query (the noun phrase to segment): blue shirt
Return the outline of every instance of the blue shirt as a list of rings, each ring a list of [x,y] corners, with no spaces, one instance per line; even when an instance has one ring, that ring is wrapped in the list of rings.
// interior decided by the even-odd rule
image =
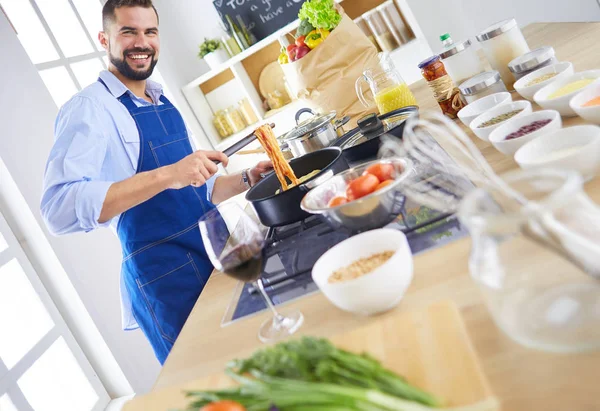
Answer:
[[[133,176],[137,167],[140,145],[139,133],[134,120],[125,107],[117,98],[127,92],[138,107],[153,104],[133,94],[118,78],[108,71],[101,71],[100,78],[106,83],[108,90],[99,82],[95,82],[75,95],[60,109],[55,124],[55,143],[50,153],[45,172],[43,194],[41,204],[41,213],[50,232],[57,235],[81,231],[87,232],[102,226],[111,226],[116,233],[119,215],[103,224],[98,223],[102,207],[110,185]],[[146,92],[157,106],[163,103],[158,100],[163,93],[162,85],[147,79]],[[207,181],[207,192],[210,201],[216,175]]]

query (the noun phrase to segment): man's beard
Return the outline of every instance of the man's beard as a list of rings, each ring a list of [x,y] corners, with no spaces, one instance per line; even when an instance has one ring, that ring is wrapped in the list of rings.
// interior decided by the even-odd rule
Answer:
[[[154,58],[155,54],[154,50],[150,49],[135,48],[124,51],[122,59],[119,59],[110,53],[108,55],[110,61],[123,76],[131,80],[138,81],[145,80],[151,76],[158,61]],[[143,71],[136,70],[129,65],[127,61],[127,55],[131,54],[148,54],[151,59],[150,66],[147,70]]]

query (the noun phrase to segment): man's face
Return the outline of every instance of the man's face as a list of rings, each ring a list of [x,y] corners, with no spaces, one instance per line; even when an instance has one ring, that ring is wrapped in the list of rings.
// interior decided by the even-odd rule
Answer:
[[[115,20],[106,31],[99,34],[100,42],[107,51],[110,63],[125,77],[134,80],[145,80],[151,75],[158,60],[160,45],[158,30],[158,21],[157,16],[153,8],[133,7],[120,7],[115,10]]]

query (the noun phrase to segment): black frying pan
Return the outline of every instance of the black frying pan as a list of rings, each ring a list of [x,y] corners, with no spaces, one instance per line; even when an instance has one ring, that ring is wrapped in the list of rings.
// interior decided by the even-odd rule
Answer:
[[[380,136],[384,133],[401,139],[404,130],[405,120],[386,131],[382,128],[378,131],[369,124],[363,125],[361,122],[362,118],[359,122],[360,127],[351,130],[333,142],[329,147],[339,147],[343,149],[343,153],[348,163],[353,164],[376,158],[381,144]],[[392,124],[394,123],[393,118],[411,114],[419,112],[417,106],[408,106],[379,116],[378,119],[385,123],[387,119]]]
[[[317,169],[322,171],[305,182],[280,193],[275,194],[281,187],[276,175],[272,173],[268,175],[249,190],[245,197],[253,206],[262,224],[271,227],[286,225],[302,220],[310,215],[300,208],[300,203],[306,192],[313,188],[323,180],[349,168],[340,148],[336,147],[330,147],[315,151],[294,159],[290,161],[290,165],[298,178],[308,174]]]

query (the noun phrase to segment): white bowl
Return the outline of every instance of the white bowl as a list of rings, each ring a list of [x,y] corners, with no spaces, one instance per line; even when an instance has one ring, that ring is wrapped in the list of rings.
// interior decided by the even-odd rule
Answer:
[[[521,109],[522,111],[510,119],[518,118],[532,113],[532,107],[530,102],[525,100],[521,100],[511,103],[503,104],[485,112],[474,119],[469,126],[476,136],[485,141],[489,141],[489,137],[492,132],[507,121],[507,120],[487,127],[479,128],[477,126],[493,118],[508,112]]]
[[[554,131],[562,127],[562,120],[560,114],[554,110],[543,110],[518,118],[514,118],[507,121],[493,131],[489,136],[489,140],[497,150],[505,154],[512,156],[521,147],[528,142],[540,136]],[[509,140],[505,140],[506,136],[533,122],[548,119],[552,121],[537,130],[517,138]]]
[[[588,88],[582,91],[572,98],[569,104],[571,108],[577,113],[577,115],[592,123],[600,124],[600,106],[582,107],[582,105],[596,97],[600,97],[600,83],[595,83]]]
[[[548,96],[563,87],[573,82],[584,79],[596,79],[600,78],[600,70],[589,70],[565,77],[555,81],[544,87],[535,93],[534,98],[535,102],[545,109],[553,109],[558,111],[563,116],[567,117],[576,115],[575,111],[569,106],[569,102],[575,95],[591,86],[589,85],[582,89],[557,98],[549,99]]]
[[[412,280],[413,274],[413,263],[412,254],[406,237],[401,231],[383,228],[369,231],[354,236],[336,245],[321,256],[315,264],[312,271],[312,278],[322,292],[334,305],[343,310],[364,315],[371,315],[391,309],[398,304]],[[371,272],[354,279],[333,283],[329,283],[328,279],[334,271],[347,266],[359,259],[368,257],[386,251],[395,251],[392,257],[382,265]]]
[[[568,62],[560,62],[537,70],[519,79],[514,85],[515,90],[524,98],[533,101],[535,93],[542,88],[551,83],[574,74],[574,69],[572,63]],[[557,75],[540,83],[530,86],[526,86],[529,82],[541,76],[550,73],[557,73]]]
[[[561,129],[541,136],[527,143],[518,150],[515,155],[515,160],[523,169],[536,168],[554,168],[578,171],[586,180],[592,178],[600,169],[600,127],[592,125],[581,125]],[[574,147],[574,150],[559,156],[558,152]]]
[[[510,93],[506,92],[499,92],[481,98],[469,104],[459,111],[457,115],[464,125],[468,127],[472,120],[481,114],[489,110],[502,104],[508,103],[512,101],[512,97]]]

